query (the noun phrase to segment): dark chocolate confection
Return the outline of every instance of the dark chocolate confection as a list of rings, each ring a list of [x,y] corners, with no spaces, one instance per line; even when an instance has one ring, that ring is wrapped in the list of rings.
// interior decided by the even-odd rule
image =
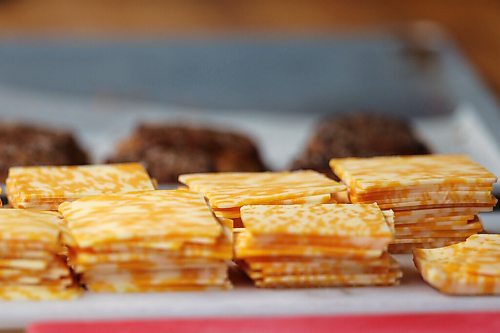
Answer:
[[[206,172],[255,171],[261,171],[265,169],[256,146],[248,137],[234,133],[218,131],[207,128],[160,124],[141,124],[136,129],[134,133],[120,143],[115,153],[109,158],[107,162],[128,162],[135,161],[143,163],[152,177],[157,179],[160,184],[176,182],[178,175],[185,173]]]
[[[85,151],[81,147],[70,132],[23,124],[7,123],[0,123],[0,178],[4,183],[8,173],[8,169],[12,166],[60,165],[80,165],[88,163],[88,157]]]
[[[292,163],[291,169],[311,169],[328,174],[333,175],[328,163],[331,158],[384,156],[397,155],[411,155],[426,154],[430,151],[415,135],[409,124],[403,120],[386,115],[367,113],[355,113],[353,114],[326,118],[320,121],[316,127],[302,154]]]

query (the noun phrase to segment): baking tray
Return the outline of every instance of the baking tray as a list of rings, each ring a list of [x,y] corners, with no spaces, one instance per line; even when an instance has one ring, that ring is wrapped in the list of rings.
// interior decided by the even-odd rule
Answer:
[[[391,313],[488,311],[500,309],[500,297],[452,297],[441,294],[422,282],[408,255],[396,255],[403,268],[404,278],[400,286],[388,287],[373,287],[269,290],[253,288],[248,281],[241,279],[234,290],[217,292],[177,292],[146,294],[85,294],[81,299],[67,302],[18,302],[0,303],[0,327],[22,327],[31,322],[54,320],[116,319],[125,318],[129,319],[179,317],[205,317],[214,316],[223,317],[256,316],[317,315],[376,313]]]
[[[139,121],[174,121],[204,123],[247,133],[256,139],[268,164],[275,169],[284,169],[301,149],[316,122],[324,115],[355,110],[372,110],[407,117],[423,140],[437,153],[466,153],[500,176],[500,114],[495,100],[450,40],[437,26],[417,25],[402,31],[382,30],[370,33],[308,38],[261,38],[257,36],[226,37],[212,40],[154,41],[122,41],[0,40],[0,118],[72,128],[92,154],[94,161],[102,161],[120,139],[128,134]],[[87,294],[74,302],[0,302],[0,328],[21,327],[38,320],[61,319],[148,318],[152,317],[323,314],[379,312],[500,310],[500,297],[452,297],[444,296],[423,283],[413,267],[409,256],[400,255],[405,272],[401,286],[386,288],[341,288],[310,290],[260,290],[252,288],[243,278],[230,292],[140,294],[132,295],[107,295]],[[482,215],[487,231],[500,232],[500,217],[496,212]]]

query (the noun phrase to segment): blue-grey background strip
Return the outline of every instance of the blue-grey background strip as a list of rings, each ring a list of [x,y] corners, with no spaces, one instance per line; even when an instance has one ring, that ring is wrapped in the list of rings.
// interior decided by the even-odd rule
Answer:
[[[327,38],[285,38],[281,39],[223,38],[210,40],[100,41],[0,40],[0,84],[43,91],[53,91],[90,96],[101,96],[158,102],[173,105],[217,109],[247,109],[283,112],[342,112],[359,109],[369,109],[398,114],[431,114],[448,112],[456,105],[449,95],[447,77],[442,73],[441,58],[444,51],[437,45],[426,65],[412,55],[405,40],[390,34],[373,34],[356,36]]]

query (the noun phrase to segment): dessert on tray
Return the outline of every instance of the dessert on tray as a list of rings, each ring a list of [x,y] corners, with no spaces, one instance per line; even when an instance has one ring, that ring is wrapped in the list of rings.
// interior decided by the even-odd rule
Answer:
[[[239,133],[222,131],[204,127],[187,126],[171,124],[161,124],[145,123],[138,126],[133,134],[119,144],[115,153],[108,158],[108,162],[142,162],[146,167],[148,171],[160,184],[175,183],[180,174],[202,172],[263,171],[265,168],[256,145],[251,139],[244,135]]]
[[[487,295],[500,294],[500,235],[496,234],[480,234],[470,236],[466,241],[446,247],[431,249],[413,249],[414,261],[424,280],[432,286],[442,292],[455,295]]]
[[[215,214],[220,217],[234,219],[235,226],[241,226],[240,215],[240,208],[245,205],[267,204],[274,205],[300,204],[304,203],[317,204],[347,200],[345,186],[315,171],[296,171],[292,172],[271,172],[249,173],[205,173],[180,175],[179,181],[188,186],[190,190],[202,193],[208,200]]]
[[[184,190],[157,190],[138,192],[131,194],[113,194],[89,197],[62,204],[59,208],[68,230],[66,242],[69,248],[69,262],[88,290],[96,292],[141,292],[191,290],[226,289],[231,288],[227,276],[227,263],[232,257],[232,226],[230,220],[218,220],[211,212],[202,195]]]
[[[429,152],[427,148],[414,133],[410,125],[403,120],[393,116],[374,113],[356,113],[338,116],[328,117],[320,120],[313,130],[313,133],[300,156],[292,164],[291,169],[312,169],[332,176],[328,163],[331,158],[384,156],[393,155],[408,155],[425,154]]]
[[[60,225],[61,221],[57,213],[53,212],[33,211],[17,209],[0,209],[0,299],[11,300],[67,300],[79,296],[82,290],[77,285],[66,263],[66,259],[63,254],[64,250],[61,240],[61,230]]]
[[[238,263],[258,287],[313,287],[346,286],[390,285],[397,284],[402,275],[397,264],[387,252],[388,245],[393,239],[393,232],[391,228],[391,212],[382,212],[376,204],[303,204],[301,205],[250,205],[241,207],[241,217],[245,228],[235,234],[235,257]]]
[[[410,252],[415,247],[429,248],[443,246],[463,241],[469,236],[483,231],[477,213],[491,211],[498,201],[492,194],[493,185],[496,181],[496,177],[479,164],[464,155],[424,155],[413,156],[331,159],[330,164],[333,170],[348,187],[350,200],[354,203],[377,203],[381,209],[392,209],[395,214],[395,241],[390,247],[391,252]]]
[[[122,193],[145,190],[151,190],[155,188],[153,182],[142,165],[135,163],[126,164],[71,166],[14,167],[10,168],[6,184],[9,203],[15,208],[21,208],[45,210],[56,210],[62,202],[75,200],[83,197],[108,193]]]
[[[87,164],[89,161],[87,154],[79,144],[71,132],[63,130],[47,128],[24,124],[0,122],[0,156],[0,182],[5,183],[9,168],[13,166],[57,165],[78,165]]]

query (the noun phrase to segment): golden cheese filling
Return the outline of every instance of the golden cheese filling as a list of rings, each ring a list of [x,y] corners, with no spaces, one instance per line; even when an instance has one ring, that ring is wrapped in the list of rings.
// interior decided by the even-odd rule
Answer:
[[[106,195],[83,198],[79,200],[62,204],[59,209],[78,247],[90,247],[131,240],[157,241],[196,238],[216,239],[222,232],[222,227],[214,217],[202,196],[197,193],[175,190],[165,191],[150,191],[117,195]]]
[[[56,212],[30,211],[16,209],[0,209],[0,299],[11,300],[53,300],[58,299],[63,300],[75,298],[82,292],[76,284],[64,257],[59,254],[63,252],[60,228],[62,221]]]
[[[484,234],[479,234],[468,237],[465,242],[435,249],[414,249],[414,261],[424,280],[432,286],[442,292],[450,294],[461,295],[471,295],[500,294],[500,235]]]
[[[212,287],[225,290],[230,287],[227,276],[227,261],[232,258],[232,220],[215,218],[202,194],[180,189],[168,190],[142,191],[124,194],[113,194],[88,197],[63,204],[58,208],[64,219],[68,234],[67,241],[70,248],[69,261],[76,271],[82,274],[82,281],[90,291],[101,292],[147,292],[177,290],[195,290]]]
[[[24,167],[13,167],[9,169],[9,173],[6,183],[9,202],[15,207],[33,208],[46,207],[53,208],[63,201],[76,199],[88,196],[110,193],[122,193],[145,190],[151,190],[155,188],[153,183],[143,166],[137,163],[127,163],[123,164],[70,166],[46,166]]]
[[[400,156],[384,157],[331,159],[330,165],[335,173],[351,188],[356,189],[356,193],[365,192],[371,190],[387,188],[406,188],[415,186],[438,185],[459,185],[488,187],[498,179],[482,166],[464,155],[423,155],[421,156]]]
[[[365,237],[389,239],[393,236],[382,212],[376,204],[361,204],[357,205],[345,204],[323,204],[321,205],[278,205],[274,206],[262,205],[245,206],[241,208],[242,220],[251,233],[255,235],[265,234],[270,235],[290,235],[313,236],[346,237],[361,238]]]
[[[326,196],[334,193],[345,192],[345,186],[315,171],[295,171],[291,172],[266,172],[232,173],[212,173],[181,175],[178,180],[187,185],[191,190],[203,193],[214,209],[223,209],[238,208],[245,205],[260,204],[277,204],[302,203],[309,202],[313,203],[326,200]]]
[[[376,204],[305,204],[303,205],[250,205],[241,207],[241,218],[246,228],[235,233],[235,255],[238,264],[254,282],[257,287],[273,288],[284,287],[316,287],[339,286],[384,285],[397,284],[401,276],[399,268],[386,252],[388,245],[393,239],[393,214],[389,211],[383,213]]]
[[[480,212],[491,211],[498,201],[491,193],[497,177],[465,155],[423,155],[421,156],[401,156],[366,158],[348,158],[332,159],[329,165],[348,187],[349,197],[353,203],[367,203],[376,202],[381,209],[389,209],[394,211],[395,244],[414,244],[415,248],[422,246],[427,248],[433,244],[442,244],[445,239],[459,241],[483,230],[480,222],[475,216]],[[410,245],[393,245],[390,250],[410,252],[412,248]]]

